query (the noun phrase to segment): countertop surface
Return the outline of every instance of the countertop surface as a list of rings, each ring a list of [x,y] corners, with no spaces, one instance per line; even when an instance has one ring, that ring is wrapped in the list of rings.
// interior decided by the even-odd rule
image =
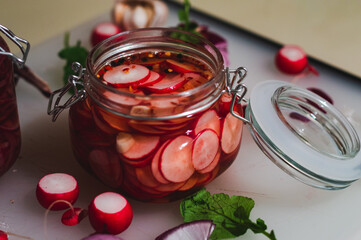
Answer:
[[[306,239],[351,240],[361,239],[361,207],[359,203],[361,198],[361,181],[357,181],[344,190],[328,191],[310,187],[292,178],[281,170],[266,157],[253,141],[248,129],[244,128],[241,148],[236,160],[229,169],[207,186],[207,190],[213,193],[223,192],[232,195],[242,195],[254,198],[256,205],[250,217],[254,220],[260,217],[264,219],[269,228],[274,230],[278,240],[302,240]],[[47,239],[44,232],[44,209],[38,204],[35,195],[35,188],[40,178],[46,174],[54,172],[67,172],[77,178],[80,186],[80,196],[75,206],[86,208],[93,197],[97,194],[110,190],[82,169],[74,159],[69,141],[67,111],[63,112],[54,124],[46,113],[48,102],[36,89],[21,80],[16,87],[22,134],[22,148],[19,158],[12,168],[0,178],[0,229],[27,236],[37,240],[48,239],[55,240],[81,239],[93,232],[87,218],[77,226],[69,227],[60,224],[61,212],[50,212],[47,218]],[[309,62],[320,72],[319,76],[309,75],[300,79],[278,72],[273,61],[278,46],[218,20],[194,13],[190,16],[202,24],[207,24],[211,30],[219,33],[228,40],[231,68],[246,66],[249,72],[245,82],[251,92],[256,84],[265,80],[274,79],[293,83],[304,88],[313,87],[322,89],[333,98],[335,106],[343,113],[354,126],[359,135],[361,135],[361,83],[360,79],[346,74],[319,62]],[[134,211],[134,218],[130,227],[119,235],[126,240],[150,240],[166,230],[183,222],[179,209],[179,201],[170,203],[158,204],[144,203],[129,199]],[[56,54],[63,46],[63,31],[40,41],[32,47],[27,63],[34,71],[48,82],[53,90],[62,87],[62,70],[64,63]],[[89,34],[94,24],[111,18],[106,8],[99,15],[95,14],[77,25],[67,27],[71,32],[71,43],[81,40],[85,46],[89,47]],[[170,13],[167,26],[177,25],[176,5],[170,4]],[[237,239],[261,240],[267,238],[248,232]],[[20,36],[19,31],[12,30]]]

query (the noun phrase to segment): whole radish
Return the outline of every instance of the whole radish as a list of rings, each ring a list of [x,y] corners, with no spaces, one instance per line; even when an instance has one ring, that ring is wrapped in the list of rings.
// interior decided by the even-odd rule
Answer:
[[[73,204],[77,200],[79,193],[79,189],[78,184],[75,178],[69,174],[63,173],[53,173],[42,177],[38,183],[36,190],[36,195],[37,199],[41,206],[47,209],[54,210],[63,210],[69,208],[69,205]]]
[[[90,223],[97,233],[107,233],[116,235],[122,232],[128,228],[131,223],[133,216],[133,212],[131,207],[128,201],[121,195],[117,193],[111,192],[105,192],[95,197],[89,206],[88,211]]]
[[[123,31],[116,25],[110,22],[102,22],[95,26],[91,33],[91,42],[92,46],[94,46],[100,42],[112,36],[121,32]]]
[[[300,73],[304,70],[305,70],[308,65],[307,57],[305,51],[304,53],[303,49],[297,46],[293,45],[286,45],[280,49],[277,53],[275,57],[275,61],[277,68],[281,71],[285,73],[292,74],[296,74]]]

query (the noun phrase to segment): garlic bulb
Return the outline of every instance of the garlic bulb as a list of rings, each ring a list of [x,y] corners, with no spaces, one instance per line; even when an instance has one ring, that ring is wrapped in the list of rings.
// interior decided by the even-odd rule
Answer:
[[[123,30],[129,30],[141,28],[151,27],[155,27],[164,25],[167,19],[168,15],[168,9],[167,5],[163,2],[159,0],[117,0],[115,3],[112,14],[113,22],[117,25]]]

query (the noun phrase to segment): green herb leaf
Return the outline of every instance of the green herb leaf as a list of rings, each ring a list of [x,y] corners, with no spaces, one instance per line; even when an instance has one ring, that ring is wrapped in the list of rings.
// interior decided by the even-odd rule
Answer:
[[[65,85],[68,83],[68,77],[74,73],[71,66],[73,62],[79,62],[84,68],[86,63],[86,59],[88,55],[88,50],[85,48],[81,46],[81,42],[77,41],[76,45],[72,46],[69,45],[70,33],[66,33],[64,37],[64,48],[62,49],[58,52],[58,56],[66,61],[66,63],[63,69],[64,71],[63,77],[63,81]]]
[[[259,218],[254,223],[249,219],[251,211],[254,206],[254,201],[250,198],[239,196],[233,196],[229,197],[229,195],[222,193],[212,195],[204,189],[203,189],[195,194],[184,199],[181,203],[180,210],[185,222],[191,222],[197,220],[212,220],[216,226],[211,236],[211,239],[220,239],[233,238],[245,234],[248,229],[249,229],[255,233],[259,233],[263,234],[272,240],[276,240],[273,230],[270,233],[266,232],[267,227],[263,220]]]

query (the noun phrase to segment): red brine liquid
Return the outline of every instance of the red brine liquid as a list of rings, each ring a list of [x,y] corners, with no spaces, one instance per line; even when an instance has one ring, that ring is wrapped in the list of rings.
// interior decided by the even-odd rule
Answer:
[[[72,106],[70,110],[69,120],[73,150],[78,161],[104,183],[109,186],[136,199],[144,201],[163,202],[180,199],[198,190],[209,183],[228,168],[235,159],[239,149],[242,135],[242,122],[230,114],[230,107],[231,97],[224,93],[213,103],[199,111],[185,116],[154,119],[160,116],[176,115],[184,111],[184,105],[180,104],[182,100],[151,100],[144,105],[145,98],[138,98],[133,96],[168,96],[197,88],[205,84],[213,78],[214,74],[207,65],[197,59],[176,52],[160,51],[145,51],[137,54],[130,55],[112,60],[97,72],[97,77],[99,81],[122,92],[135,95],[117,94],[110,92],[105,92],[103,97],[130,108],[126,116],[119,115],[100,106],[90,97]],[[234,109],[239,115],[243,114],[241,107]]]
[[[6,172],[13,164],[19,155],[21,142],[20,130],[15,89],[15,84],[13,78],[13,66],[12,59],[8,56],[0,54],[0,176]],[[5,51],[9,52],[6,42],[0,37],[0,45]]]

